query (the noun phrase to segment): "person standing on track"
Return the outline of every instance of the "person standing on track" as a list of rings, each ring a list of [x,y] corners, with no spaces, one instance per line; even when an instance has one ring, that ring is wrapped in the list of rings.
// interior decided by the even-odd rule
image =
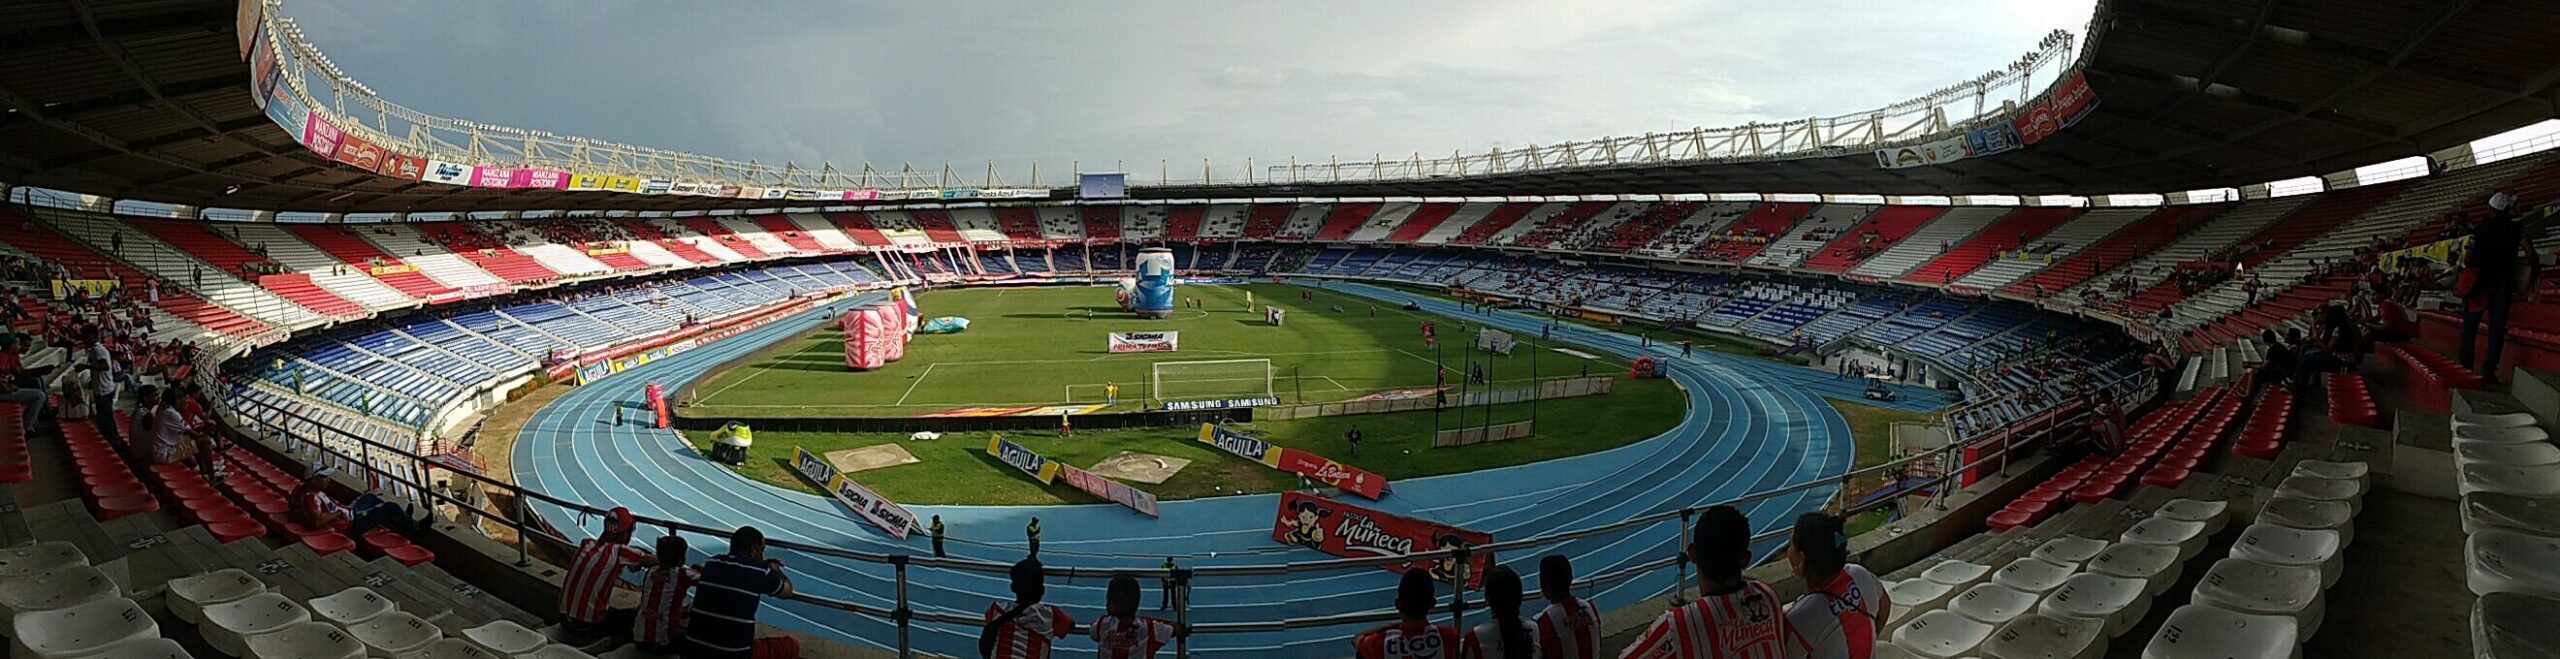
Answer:
[[[1116,383],[1106,382],[1105,386],[1106,402],[1106,406],[1116,406],[1117,396],[1119,389]]]
[[[933,515],[928,529],[931,539],[934,556],[939,559],[947,557],[945,550],[946,527],[939,515]]]
[[[1620,659],[1779,659],[1785,654],[1784,645],[1792,641],[1778,595],[1770,585],[1743,577],[1743,570],[1751,561],[1749,520],[1731,505],[1719,505],[1702,512],[1693,528],[1688,555],[1699,572],[1700,599],[1662,613],[1638,640],[1619,655]]]
[[[1040,548],[1041,524],[1038,516],[1032,516],[1025,528],[1029,557],[1036,558]]]
[[[1787,621],[1797,640],[1787,646],[1789,659],[1870,659],[1877,639],[1886,628],[1891,608],[1890,598],[1875,575],[1859,565],[1848,563],[1847,536],[1840,518],[1814,511],[1798,517],[1787,552],[1788,561],[1809,591],[1788,607]]]
[[[1172,600],[1177,584],[1174,578],[1169,575],[1161,582],[1162,594],[1158,610],[1169,610],[1172,606]],[[1167,556],[1164,561],[1161,568],[1169,572],[1180,569],[1172,556]]]

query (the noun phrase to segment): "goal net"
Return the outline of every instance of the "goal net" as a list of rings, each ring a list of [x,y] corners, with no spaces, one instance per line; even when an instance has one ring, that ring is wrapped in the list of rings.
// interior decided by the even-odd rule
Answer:
[[[1236,360],[1156,362],[1153,366],[1151,396],[1160,401],[1180,401],[1233,398],[1271,397],[1272,393],[1272,367],[1269,359],[1244,359]]]

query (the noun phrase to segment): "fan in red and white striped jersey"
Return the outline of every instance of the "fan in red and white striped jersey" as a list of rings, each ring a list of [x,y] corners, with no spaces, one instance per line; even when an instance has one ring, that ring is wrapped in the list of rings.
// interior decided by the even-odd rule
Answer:
[[[1108,583],[1106,594],[1106,614],[1093,623],[1090,635],[1097,645],[1097,659],[1152,659],[1163,648],[1173,643],[1176,629],[1172,623],[1156,618],[1139,616],[1137,612],[1142,595],[1139,581],[1130,575],[1115,575]]]
[[[1620,654],[1620,659],[1785,659],[1785,645],[1793,641],[1774,588],[1741,575],[1751,558],[1749,520],[1729,504],[1706,509],[1693,529],[1689,554],[1700,574],[1700,600],[1679,606],[1661,615],[1642,637]]]
[[[656,547],[657,565],[649,569],[640,585],[641,601],[630,631],[633,641],[645,650],[661,654],[671,654],[681,637],[682,625],[687,611],[687,596],[700,578],[700,571],[684,564],[687,554],[687,543],[681,536],[667,535],[659,539]]]
[[[1603,656],[1598,647],[1602,635],[1599,628],[1599,613],[1596,606],[1575,596],[1572,591],[1574,575],[1569,559],[1562,555],[1548,555],[1540,561],[1541,593],[1550,603],[1533,618],[1538,634],[1538,658],[1543,659],[1598,659]]]
[[[992,602],[985,614],[987,622],[981,630],[978,643],[981,656],[987,659],[1049,659],[1054,641],[1067,635],[1075,623],[1062,608],[1040,601],[1045,594],[1041,564],[1035,559],[1026,558],[1013,566],[1010,576],[1014,602]]]
[[[635,519],[626,508],[617,507],[606,513],[604,531],[599,537],[582,542],[574,555],[564,580],[559,606],[564,628],[580,636],[602,636],[612,631],[605,628],[614,586],[624,571],[637,569],[654,564],[654,558],[629,544]]]

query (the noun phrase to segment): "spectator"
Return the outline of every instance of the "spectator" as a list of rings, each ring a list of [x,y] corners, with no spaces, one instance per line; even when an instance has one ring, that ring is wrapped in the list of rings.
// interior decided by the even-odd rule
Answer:
[[[729,553],[712,557],[702,565],[691,608],[684,626],[684,659],[760,659],[797,657],[798,641],[789,637],[755,638],[756,617],[763,597],[787,597],[793,593],[792,581],[782,573],[783,561],[766,557],[766,540],[758,528],[744,525],[732,533]]]
[[[654,654],[671,654],[677,652],[687,608],[686,596],[700,580],[700,571],[685,564],[689,545],[681,536],[669,534],[660,537],[656,544],[655,562],[644,577],[640,585],[641,603],[634,616],[630,632],[632,640],[642,651]]]
[[[933,553],[936,558],[946,558],[945,548],[946,526],[938,514],[932,516],[930,525],[928,529],[931,539]]]
[[[1033,516],[1026,525],[1025,529],[1029,558],[1036,558],[1039,552],[1040,545],[1041,525],[1038,516]]]
[[[1400,621],[1358,634],[1353,640],[1356,657],[1360,659],[1421,659],[1445,656],[1448,649],[1459,646],[1458,632],[1451,627],[1430,622],[1428,616],[1436,605],[1436,585],[1425,570],[1409,570],[1402,575],[1394,605],[1401,617]]]
[[[2509,309],[2519,289],[2519,256],[2526,248],[2513,208],[2516,202],[2513,191],[2500,191],[2489,198],[2490,211],[2475,228],[2456,292],[2464,301],[2457,359],[2461,365],[2481,374],[2486,382],[2494,385],[2506,337]],[[2475,341],[2486,325],[2485,360],[2475,362]]]
[[[980,656],[986,659],[1049,659],[1054,641],[1067,635],[1075,623],[1062,608],[1041,601],[1045,594],[1044,576],[1041,564],[1034,558],[1026,558],[1014,564],[1010,572],[1010,585],[1015,598],[1012,602],[992,602],[985,613],[987,621],[980,631],[977,643]]]
[[[359,497],[354,506],[341,505],[325,490],[336,470],[325,466],[314,466],[306,474],[304,481],[290,496],[292,504],[288,520],[310,529],[341,532],[353,539],[360,539],[373,528],[379,526],[406,533],[415,526],[406,507],[397,508],[369,493]],[[142,392],[146,396],[154,395],[147,385]]]
[[[1700,599],[1661,614],[1639,639],[1621,654],[1620,659],[1738,659],[1780,656],[1782,646],[1790,641],[1785,617],[1775,614],[1781,607],[1776,591],[1769,585],[1743,577],[1743,569],[1751,562],[1750,523],[1740,511],[1728,504],[1705,509],[1693,529],[1687,558],[1695,564],[1699,574]]]
[[[1536,616],[1534,627],[1538,632],[1538,656],[1542,659],[1595,659],[1600,656],[1598,647],[1602,634],[1599,627],[1599,615],[1596,606],[1575,596],[1572,590],[1575,577],[1569,558],[1560,554],[1544,556],[1540,564],[1541,592],[1549,604]]]
[[[603,533],[598,537],[583,541],[575,552],[564,580],[557,610],[562,617],[562,627],[582,645],[609,636],[616,630],[629,627],[634,610],[610,608],[614,588],[624,572],[645,568],[655,564],[652,557],[629,545],[635,520],[627,508],[617,507],[605,513]]]
[[[38,427],[48,398],[44,388],[43,379],[54,367],[29,367],[23,364],[23,356],[30,338],[23,334],[0,334],[0,377],[7,377],[9,393],[0,394],[0,402],[14,402],[22,405],[22,427],[31,433]]]
[[[1175,637],[1175,626],[1161,619],[1139,616],[1137,612],[1142,596],[1140,582],[1134,577],[1125,574],[1112,576],[1106,588],[1106,614],[1094,622],[1089,634],[1096,644],[1098,659],[1151,659],[1164,647],[1171,644]]]
[[[1876,640],[1887,627],[1892,602],[1877,578],[1863,567],[1848,562],[1847,538],[1841,518],[1815,511],[1798,517],[1786,555],[1795,574],[1804,581],[1808,592],[1788,607],[1786,620],[1797,641],[1787,644],[1790,659],[1870,659]]]
[[[1533,625],[1520,619],[1519,609],[1523,595],[1521,580],[1509,567],[1495,566],[1484,575],[1483,590],[1487,612],[1492,619],[1469,630],[1463,637],[1459,656],[1463,659],[1533,659],[1538,653],[1536,642],[1539,634]]]

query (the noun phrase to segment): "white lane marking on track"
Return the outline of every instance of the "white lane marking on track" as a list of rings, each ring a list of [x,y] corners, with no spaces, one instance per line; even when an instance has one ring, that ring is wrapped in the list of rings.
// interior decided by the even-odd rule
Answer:
[[[906,391],[892,406],[901,406],[930,374],[939,363],[933,363],[928,365],[924,371],[917,376]]]

